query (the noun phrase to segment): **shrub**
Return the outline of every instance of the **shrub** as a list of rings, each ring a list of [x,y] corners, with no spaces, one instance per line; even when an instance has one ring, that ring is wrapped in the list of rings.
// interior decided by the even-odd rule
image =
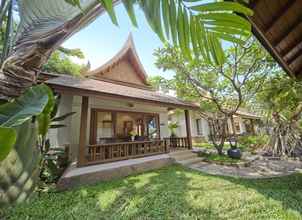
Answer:
[[[242,136],[238,138],[238,143],[240,147],[240,148],[247,149],[253,151],[254,151],[261,148],[265,147],[265,146],[268,142],[269,138],[268,135],[258,135],[256,136]]]

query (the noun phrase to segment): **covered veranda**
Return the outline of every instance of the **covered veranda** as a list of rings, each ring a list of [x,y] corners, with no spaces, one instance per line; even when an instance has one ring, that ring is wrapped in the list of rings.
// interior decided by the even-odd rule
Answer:
[[[172,149],[192,149],[192,144],[189,110],[198,108],[194,104],[182,101],[176,98],[159,93],[151,89],[149,90],[132,87],[109,82],[85,78],[86,79],[80,79],[68,76],[62,76],[60,77],[51,79],[46,82],[58,93],[81,97],[80,124],[80,128],[77,159],[77,166],[81,166],[112,162],[167,153]],[[160,114],[155,110],[158,106],[167,112],[171,109],[177,108],[184,110],[186,122],[186,137],[170,138],[170,135],[162,135],[161,129],[168,127],[168,121],[160,118],[162,114]],[[105,106],[94,107],[90,105],[91,101],[97,102],[105,99],[126,102],[130,110],[118,109],[116,108],[112,109]],[[139,103],[146,106],[146,110],[142,111],[135,107]]]

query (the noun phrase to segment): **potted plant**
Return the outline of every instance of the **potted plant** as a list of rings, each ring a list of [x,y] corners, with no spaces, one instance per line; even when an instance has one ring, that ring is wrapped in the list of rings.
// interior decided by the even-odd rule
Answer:
[[[236,159],[240,159],[241,157],[241,152],[239,148],[237,146],[237,140],[235,136],[231,137],[229,139],[230,146],[230,149],[228,149],[227,153],[230,158]]]
[[[175,133],[175,129],[179,127],[178,123],[176,122],[170,122],[168,126],[169,129],[171,133],[170,140],[170,145],[173,147],[177,147],[177,141],[175,137],[178,136]]]
[[[170,122],[168,126],[169,129],[171,133],[171,137],[176,137],[175,130],[176,129],[179,127],[178,122]]]
[[[134,142],[135,138],[136,134],[137,136],[137,132],[134,130],[133,130],[129,133],[131,137],[132,142],[133,140]]]

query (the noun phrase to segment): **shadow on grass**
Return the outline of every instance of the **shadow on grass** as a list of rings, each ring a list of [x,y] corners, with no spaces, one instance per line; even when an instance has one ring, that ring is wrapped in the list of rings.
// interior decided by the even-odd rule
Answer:
[[[252,180],[238,178],[228,177],[218,177],[231,182],[237,185],[243,186],[245,188],[254,190],[265,197],[269,201],[273,200],[281,203],[284,210],[291,210],[300,214],[302,214],[302,173],[299,173],[288,176],[280,177],[264,179]],[[302,219],[301,215],[299,219]]]
[[[187,193],[193,188],[189,185],[193,178],[187,175],[186,176],[186,171],[179,167],[162,169],[141,175],[128,178],[124,180],[122,189],[111,204],[105,207],[103,214],[106,219],[112,218],[113,219],[189,219],[193,218],[194,219],[198,216],[202,219],[220,219],[218,213],[214,212],[211,206],[193,206],[190,202],[194,199]],[[101,207],[102,205],[102,192],[99,196]],[[115,214],[111,211],[115,210]]]
[[[30,203],[21,205],[6,211],[7,219],[216,219],[297,219],[301,219],[302,183],[302,174],[267,180],[246,180],[227,177],[221,177],[209,175],[178,166],[171,166],[165,168],[125,178],[102,183],[92,186],[85,186],[72,190],[60,193],[48,193],[36,198]]]

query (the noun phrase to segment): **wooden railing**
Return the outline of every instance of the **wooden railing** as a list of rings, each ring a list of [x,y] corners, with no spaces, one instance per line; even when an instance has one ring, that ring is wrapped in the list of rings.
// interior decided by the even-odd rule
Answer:
[[[152,155],[165,153],[169,152],[169,146],[166,141],[160,140],[153,140],[151,141],[138,141],[126,142],[114,143],[102,144],[92,145],[88,146],[87,164],[91,164],[111,162],[116,161],[147,156],[151,156]]]
[[[169,137],[171,138],[166,138],[164,139],[166,144],[167,145],[171,148],[186,148],[186,149],[190,148],[188,138],[186,137]]]

